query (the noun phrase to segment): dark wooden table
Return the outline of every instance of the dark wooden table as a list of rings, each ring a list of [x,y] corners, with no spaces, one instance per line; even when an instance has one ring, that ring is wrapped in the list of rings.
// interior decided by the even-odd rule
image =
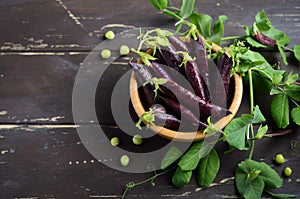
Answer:
[[[0,5],[0,142],[0,198],[117,198],[121,196],[124,184],[130,181],[138,181],[151,176],[153,173],[132,174],[111,169],[103,164],[89,153],[83,145],[77,133],[72,114],[72,91],[76,74],[88,53],[103,40],[104,33],[108,30],[113,30],[117,33],[137,27],[161,27],[173,29],[174,21],[156,11],[147,0],[92,0],[88,1],[82,0],[1,0]],[[300,0],[275,0],[259,1],[225,0],[227,1],[204,0],[196,3],[199,11],[211,14],[215,19],[218,15],[225,14],[230,18],[225,24],[226,36],[243,34],[242,24],[250,26],[257,11],[263,8],[271,19],[275,27],[284,31],[291,39],[291,46],[300,42]],[[222,152],[227,149],[225,144],[218,144],[217,149],[221,157],[221,169],[213,185],[206,188],[198,188],[194,177],[189,185],[179,189],[171,185],[170,174],[157,178],[155,188],[147,183],[136,188],[128,193],[128,198],[238,198],[233,179],[234,171],[238,162],[246,158],[249,152],[236,152],[226,155]],[[300,128],[295,128],[292,133],[283,137],[268,139],[257,142],[254,159],[266,161],[274,167],[280,174],[285,166],[274,166],[271,159],[277,153],[283,153],[288,161],[285,165],[293,168],[294,174],[289,178],[284,178],[284,186],[278,191],[300,195]],[[110,104],[107,97],[113,86],[111,82],[124,65],[116,66],[116,70],[111,70],[104,80],[103,92],[97,101],[103,108]],[[103,129],[111,135],[119,135],[123,133],[115,126],[109,111],[106,107],[99,122]],[[263,53],[271,64],[281,60],[278,52],[266,51]],[[299,73],[300,64],[288,52],[289,69]],[[268,110],[268,103],[262,96],[256,103],[261,105],[263,110]],[[238,114],[247,113],[248,101],[244,100]],[[296,149],[292,150],[290,144],[293,139],[299,141]],[[97,121],[82,121],[82,125],[95,125]],[[149,143],[144,147],[152,147]]]

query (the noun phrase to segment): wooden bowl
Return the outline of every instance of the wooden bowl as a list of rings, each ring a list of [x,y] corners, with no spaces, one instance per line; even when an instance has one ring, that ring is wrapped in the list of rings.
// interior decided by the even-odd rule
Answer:
[[[229,107],[229,111],[232,113],[218,120],[215,124],[219,129],[223,129],[234,117],[238,111],[242,100],[243,90],[243,85],[241,76],[235,74],[233,78],[234,84],[234,91],[232,101]],[[194,132],[182,132],[171,130],[167,128],[158,125],[154,126],[150,125],[150,129],[159,135],[166,138],[171,140],[186,141],[195,141],[204,139],[205,135],[202,130]],[[137,114],[139,118],[146,112],[141,101],[138,90],[138,86],[136,78],[134,71],[133,70],[130,80],[130,96],[134,109]],[[217,51],[222,48],[217,45],[213,46],[213,50]],[[150,53],[151,51],[147,52]]]
[[[215,124],[218,128],[222,129],[233,119],[237,112],[241,103],[242,99],[243,88],[242,79],[239,75],[235,74],[233,78],[235,87],[232,102],[229,108],[232,114],[230,114],[222,118],[215,123]],[[150,129],[156,133],[168,139],[182,141],[195,141],[200,140],[205,138],[205,135],[202,130],[194,132],[180,132],[168,129],[164,127],[158,125],[154,126],[150,125]],[[145,110],[139,96],[137,80],[134,72],[133,71],[131,76],[130,83],[130,97],[135,111],[140,118],[143,114],[144,114]]]

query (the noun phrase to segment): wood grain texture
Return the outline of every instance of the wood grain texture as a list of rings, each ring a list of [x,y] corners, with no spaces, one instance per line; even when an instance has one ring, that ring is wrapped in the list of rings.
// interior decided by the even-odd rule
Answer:
[[[76,75],[88,53],[103,40],[104,33],[112,28],[116,33],[137,27],[161,27],[174,29],[175,21],[157,12],[147,0],[112,0],[108,1],[100,0],[55,0],[51,1],[29,0],[1,0],[0,5],[0,145],[0,198],[8,199],[13,198],[120,198],[124,185],[130,181],[139,181],[149,177],[153,173],[137,174],[125,173],[107,167],[103,162],[110,161],[110,158],[97,160],[89,153],[80,140],[74,124],[72,112],[72,92]],[[276,28],[281,29],[291,37],[290,47],[300,43],[300,0],[281,0],[253,1],[231,0],[220,1],[214,0],[196,1],[197,8],[200,12],[208,13],[216,19],[220,14],[226,14],[229,18],[225,25],[225,36],[244,34],[243,25],[252,25],[255,13],[260,9],[264,9]],[[174,187],[170,181],[172,172],[157,179],[155,188],[146,183],[130,191],[127,198],[218,198],[238,198],[233,178],[236,165],[247,157],[247,152],[234,152],[226,155],[222,153],[229,148],[222,143],[216,146],[221,159],[221,169],[214,183],[208,188],[197,187],[195,175],[190,184],[180,189]],[[285,166],[293,167],[294,174],[289,178],[283,178],[285,186],[275,192],[292,193],[300,197],[299,186],[300,172],[299,167],[300,155],[300,127],[292,129],[292,133],[283,137],[261,140],[257,144],[253,159],[268,162],[280,175]],[[97,90],[95,98],[98,121],[82,121],[81,125],[86,125],[93,129],[95,124],[100,123],[108,138],[119,136],[123,142],[121,146],[128,150],[138,150],[130,141],[131,137],[117,126],[110,108],[110,96],[116,82],[129,68],[123,64],[128,60],[119,60],[122,64],[113,64],[98,83],[104,86]],[[160,147],[169,141],[155,135],[151,141],[146,141],[141,149],[147,152]],[[262,93],[256,90],[257,102],[263,111],[269,111],[269,99]],[[285,69],[299,73],[300,62],[287,52],[289,64]],[[271,64],[282,61],[278,52],[268,50],[262,52]],[[283,166],[274,165],[272,161],[273,156],[279,152],[285,155],[287,161]],[[248,112],[247,88],[238,115]],[[290,146],[292,140],[298,141],[296,148],[292,150]],[[137,119],[135,113],[131,111],[133,120]],[[134,128],[133,123],[127,124],[128,128]],[[271,129],[276,130],[274,124],[270,123]]]

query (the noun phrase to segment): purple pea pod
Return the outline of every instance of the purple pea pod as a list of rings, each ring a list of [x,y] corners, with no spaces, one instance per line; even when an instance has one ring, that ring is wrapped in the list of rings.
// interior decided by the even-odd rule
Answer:
[[[207,84],[203,76],[208,77],[208,66],[207,62],[206,53],[203,43],[201,44],[199,39],[199,42],[195,42],[191,41],[189,44],[191,48],[191,49],[195,49],[196,52],[191,56],[195,56],[198,61],[199,64],[201,64],[201,71],[200,72],[200,68],[196,62],[197,61],[190,61],[186,63],[185,68],[185,73],[187,78],[190,83],[196,94],[196,95],[205,100],[209,100],[209,94]],[[190,53],[188,46],[181,40],[177,37],[175,36],[172,36],[168,37],[169,41],[176,49],[178,51]]]
[[[277,42],[276,41],[276,40],[270,38],[261,32],[257,32],[255,35],[255,37],[257,40],[258,41],[263,44],[269,46],[275,46]]]
[[[177,67],[181,64],[182,60],[182,57],[176,53],[176,49],[171,45],[168,46],[164,47],[159,51],[160,53],[159,57],[160,56],[164,59],[165,63],[172,68],[173,68],[178,71],[180,71],[179,67]]]
[[[192,125],[197,126],[201,127],[199,128],[204,128],[208,126],[204,123],[198,120],[198,119],[189,109],[184,106],[180,104],[176,101],[173,100],[159,95],[158,97],[159,97],[166,107],[167,107],[172,110],[177,117],[180,117],[181,115],[186,119],[192,123]]]
[[[174,36],[169,36],[168,39],[170,43],[171,44],[172,44],[177,51],[189,52],[189,50],[187,46],[181,39],[176,36],[172,35]]]
[[[209,94],[207,85],[204,79],[199,70],[199,68],[196,63],[195,61],[190,61],[186,63],[186,65],[185,69],[187,78],[195,92],[195,94],[204,100],[209,101]]]
[[[151,62],[151,67],[154,72],[155,73],[161,78],[165,78],[171,80],[172,80],[172,78],[166,70],[164,69],[162,65],[154,61]]]
[[[198,40],[196,40],[199,45],[197,48],[198,53],[196,55],[196,59],[201,60],[201,64],[199,66],[200,73],[201,73],[204,78],[204,79],[207,85],[209,82],[209,74],[208,63],[206,54],[206,50],[204,45],[204,41],[200,35],[199,34],[197,39]],[[208,86],[209,88],[209,85]]]
[[[129,65],[135,72],[135,74],[139,83],[143,85],[143,88],[144,93],[148,106],[149,107],[151,107],[154,103],[155,105],[155,99],[153,89],[154,91],[154,85],[151,81],[152,77],[152,75],[148,67],[141,64],[130,62],[129,61]],[[144,85],[146,82],[150,82],[145,85]]]
[[[141,126],[140,126],[142,122],[145,122],[148,128],[151,124],[153,126],[160,125],[158,126],[163,126],[170,129],[178,129],[180,125],[181,122],[174,116],[166,113],[165,109],[162,107],[158,107],[155,105],[156,106],[152,106],[149,110],[144,113],[136,124],[136,128],[137,127],[141,129]]]
[[[163,126],[169,129],[178,129],[181,123],[182,122],[175,117],[175,116],[168,114],[164,113],[166,114],[159,113],[161,114],[156,114],[154,115],[155,119],[155,124],[158,125]]]
[[[192,110],[197,110],[197,108],[199,108],[201,117],[204,116],[214,115],[220,116],[224,116],[232,113],[228,110],[216,105],[202,99],[189,90],[181,86],[175,82],[170,80],[168,80],[165,85],[165,86],[173,92],[177,97],[179,101],[183,103],[187,106]],[[164,86],[161,86],[161,88],[164,92]]]
[[[217,64],[217,67],[221,75],[222,80],[224,84],[224,87],[226,95],[228,95],[230,79],[230,76],[232,69],[233,62],[231,58],[230,58],[224,53],[219,60]]]

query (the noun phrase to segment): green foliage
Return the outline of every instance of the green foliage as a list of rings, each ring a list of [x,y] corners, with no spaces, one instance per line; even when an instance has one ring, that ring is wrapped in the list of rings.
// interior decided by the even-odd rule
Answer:
[[[262,193],[264,189],[276,188],[280,188],[282,185],[282,180],[276,171],[274,170],[268,165],[266,163],[253,161],[254,160],[247,159],[239,164],[237,169],[235,173],[236,183],[237,188],[239,192],[244,198],[249,199],[257,199],[261,198]]]
[[[161,169],[163,169],[163,170],[170,166],[172,164],[176,161],[182,156],[182,152],[177,147],[173,146],[172,146],[165,155],[161,163]]]
[[[181,187],[189,183],[192,175],[192,171],[191,170],[185,171],[183,170],[179,167],[178,166],[172,178],[172,182],[175,186],[180,187]]]
[[[287,95],[283,93],[277,95],[272,99],[271,106],[271,114],[273,119],[279,128],[284,128],[288,126],[290,121],[289,118],[289,104]]]
[[[198,166],[197,181],[199,186],[208,186],[212,183],[216,176],[219,170],[220,166],[220,160],[218,155],[215,149],[213,149],[208,155],[201,159],[199,164]]]

